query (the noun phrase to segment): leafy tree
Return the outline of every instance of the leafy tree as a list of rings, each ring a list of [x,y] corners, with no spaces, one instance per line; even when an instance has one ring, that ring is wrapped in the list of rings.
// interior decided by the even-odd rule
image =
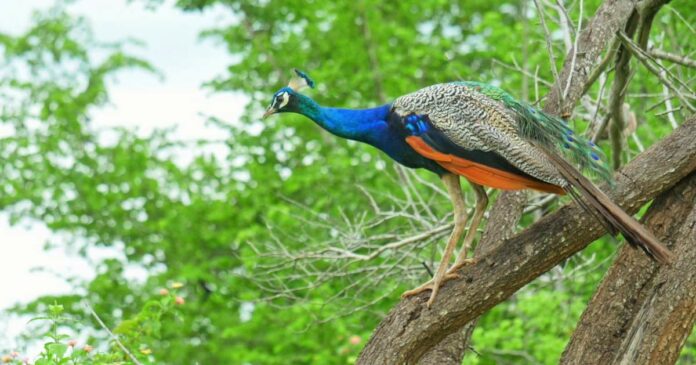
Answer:
[[[0,140],[0,207],[16,221],[35,218],[69,239],[59,243],[85,250],[97,245],[123,250],[127,261],[109,260],[100,263],[94,280],[76,285],[87,294],[40,298],[13,311],[37,316],[57,300],[75,321],[62,324],[78,331],[92,326],[94,340],[109,341],[81,304],[86,299],[107,325],[133,332],[143,324],[136,318],[153,294],[175,281],[183,281],[186,304],[178,309],[180,320],[156,320],[158,335],[147,343],[158,363],[352,364],[368,335],[401,292],[428,276],[419,263],[439,257],[437,240],[417,244],[397,272],[386,268],[399,256],[379,255],[369,264],[315,261],[312,272],[295,272],[293,267],[272,268],[280,259],[264,249],[279,241],[290,254],[324,248],[326,242],[350,242],[387,234],[395,240],[444,223],[450,210],[448,201],[427,186],[407,183],[417,178],[437,186],[436,178],[424,173],[405,174],[383,155],[368,147],[335,138],[298,116],[258,120],[272,93],[285,84],[293,66],[309,71],[319,84],[312,96],[322,104],[356,107],[373,106],[428,84],[465,78],[495,83],[533,102],[546,92],[553,73],[535,11],[517,2],[498,1],[358,2],[314,1],[310,5],[285,1],[178,0],[181,11],[201,11],[222,5],[236,16],[229,25],[203,33],[216,40],[237,60],[205,86],[215,92],[240,91],[251,100],[241,121],[211,120],[225,138],[226,155],[222,158],[201,151],[190,164],[175,163],[177,152],[205,147],[215,141],[188,143],[175,140],[167,130],[143,137],[123,128],[99,132],[90,127],[90,113],[108,101],[108,80],[126,67],[156,72],[148,63],[124,53],[121,44],[102,45],[93,38],[86,20],[69,16],[69,5],[36,14],[32,28],[20,36],[0,35],[0,120],[15,132]],[[480,355],[470,354],[464,363],[526,362],[526,356],[542,363],[555,363],[615,248],[604,240],[485,316],[474,335],[473,345]],[[653,113],[651,107],[663,97],[653,94],[632,105],[641,125],[624,154],[626,158],[672,131],[666,116]],[[693,5],[682,2],[659,17],[666,34],[689,32]],[[407,213],[371,226],[383,217],[372,206],[399,212],[416,193],[424,199],[404,211],[434,217],[415,222]],[[649,73],[637,72],[628,92],[642,94],[661,87]],[[143,284],[129,282],[123,277],[126,265],[141,265],[150,274]],[[664,48],[691,51],[694,45],[666,35],[660,41]],[[325,278],[324,272],[355,272],[375,266],[379,282],[362,273]],[[579,131],[586,129],[593,110],[586,109],[576,123]],[[584,1],[584,14],[591,14],[600,1]],[[564,54],[562,38],[553,44],[558,55]],[[678,68],[685,79],[693,78],[693,70]],[[526,226],[540,214],[539,210],[522,220]],[[554,35],[562,31],[561,22],[551,22]],[[578,19],[577,4],[569,9],[570,18]],[[684,356],[693,356],[693,339]],[[104,132],[116,137],[104,143]],[[535,341],[524,340],[527,333],[534,334]],[[156,12],[160,2],[148,1]],[[569,279],[562,276],[567,272],[578,273]],[[559,315],[547,316],[550,307]]]

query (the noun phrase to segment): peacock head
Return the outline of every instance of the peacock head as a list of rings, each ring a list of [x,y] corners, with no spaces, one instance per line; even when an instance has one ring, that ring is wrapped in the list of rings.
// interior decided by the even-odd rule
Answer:
[[[303,96],[298,91],[304,88],[309,87],[314,88],[314,81],[305,73],[294,68],[294,75],[287,86],[282,88],[273,95],[273,99],[263,115],[263,119],[273,114],[283,112],[297,112]]]

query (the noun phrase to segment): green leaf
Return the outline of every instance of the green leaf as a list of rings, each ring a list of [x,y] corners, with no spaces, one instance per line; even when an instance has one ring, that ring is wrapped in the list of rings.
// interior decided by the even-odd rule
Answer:
[[[55,356],[56,358],[61,359],[62,359],[68,348],[69,347],[65,344],[59,343],[47,343],[45,346],[46,351],[50,354]]]

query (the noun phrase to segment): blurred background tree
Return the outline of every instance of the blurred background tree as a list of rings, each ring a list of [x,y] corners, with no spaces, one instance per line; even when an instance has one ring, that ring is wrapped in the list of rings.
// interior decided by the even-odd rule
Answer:
[[[205,153],[204,147],[217,141],[180,142],[164,129],[143,137],[128,129],[111,130],[118,137],[107,143],[90,125],[90,114],[108,100],[108,80],[127,67],[155,72],[157,66],[127,55],[119,44],[101,44],[91,35],[87,21],[71,16],[69,3],[36,15],[32,28],[19,36],[0,35],[0,122],[13,128],[13,135],[0,139],[0,208],[15,220],[34,219],[71,238],[72,248],[109,247],[124,251],[126,260],[101,261],[93,281],[75,281],[75,295],[42,298],[13,308],[13,312],[35,316],[56,300],[77,320],[65,326],[92,333],[95,340],[107,339],[80,303],[86,299],[106,322],[116,324],[135,315],[151,295],[172,281],[186,282],[186,305],[181,308],[181,321],[161,322],[161,336],[152,346],[158,363],[243,364],[352,364],[363,343],[402,291],[425,279],[437,258],[451,209],[441,191],[411,182],[417,179],[438,187],[435,177],[399,169],[383,155],[366,146],[334,138],[302,117],[259,119],[273,92],[285,84],[294,66],[309,72],[319,85],[312,95],[321,104],[351,107],[373,106],[432,83],[463,79],[493,83],[532,103],[540,103],[572,42],[582,4],[585,22],[601,2],[542,2],[557,63],[551,64],[537,10],[532,3],[509,1],[424,2],[338,1],[291,2],[287,1],[179,0],[175,6],[188,13],[222,6],[233,15],[230,25],[206,31],[202,36],[214,40],[232,56],[233,62],[203,87],[215,93],[240,92],[250,98],[242,120],[210,119],[224,134],[225,157]],[[556,363],[583,309],[617,250],[610,240],[601,240],[544,276],[483,317],[474,334],[471,351],[463,360],[465,364]],[[627,143],[620,156],[625,161],[672,131],[688,112],[677,101],[666,105],[663,87],[653,75],[638,67],[628,90],[627,107],[635,117],[625,132]],[[650,43],[667,52],[690,56],[696,49],[696,4],[677,0],[659,13]],[[607,109],[606,73],[577,110],[573,121],[578,132],[592,133]],[[535,195],[521,224],[525,226],[560,203]],[[134,264],[147,268],[149,275],[143,284],[126,281],[123,267]],[[692,87],[695,68],[669,63],[670,69]],[[682,353],[683,363],[696,363],[696,340],[692,337]],[[176,150],[202,149],[191,163],[176,162]],[[168,5],[152,0],[145,3],[155,12]],[[410,243],[388,251],[380,247],[405,240]],[[352,260],[347,253],[370,256],[370,260]],[[421,232],[434,232],[426,238],[416,237]],[[27,333],[27,347],[35,339]],[[599,140],[609,153],[609,143]]]

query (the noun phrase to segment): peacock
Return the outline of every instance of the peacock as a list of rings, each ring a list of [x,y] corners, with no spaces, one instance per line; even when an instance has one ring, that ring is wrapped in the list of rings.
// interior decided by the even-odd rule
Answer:
[[[578,135],[562,120],[515,99],[512,95],[495,86],[474,81],[460,81],[432,85],[397,98],[393,102],[372,108],[359,110],[324,107],[299,91],[306,87],[314,87],[314,81],[305,73],[296,69],[290,83],[276,92],[263,117],[278,113],[298,113],[309,118],[334,135],[372,145],[400,164],[410,168],[422,168],[437,174],[445,185],[454,209],[454,226],[435,275],[430,281],[403,294],[406,298],[431,289],[427,307],[431,307],[442,284],[446,281],[458,277],[457,270],[476,261],[467,257],[489,201],[484,187],[506,190],[531,189],[542,192],[562,195],[568,194],[589,213],[598,218],[613,235],[620,231],[630,245],[642,249],[650,258],[661,263],[669,263],[672,255],[651,233],[614,203],[579,171],[575,166],[611,183],[611,174],[600,148]],[[464,232],[468,219],[459,177],[465,178],[473,188],[476,200],[470,226],[453,266],[448,267],[456,246]]]

